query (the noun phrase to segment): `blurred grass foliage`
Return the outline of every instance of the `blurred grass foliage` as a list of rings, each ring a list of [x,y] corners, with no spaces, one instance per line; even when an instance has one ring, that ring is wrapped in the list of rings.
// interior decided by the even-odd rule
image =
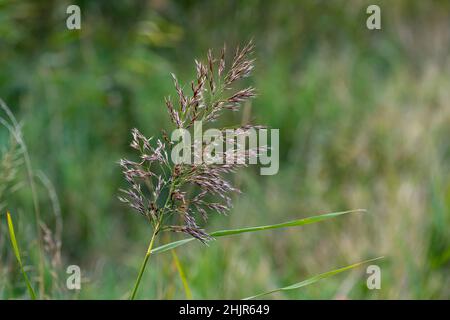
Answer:
[[[34,169],[44,172],[57,192],[64,226],[62,237],[62,261],[47,259],[46,294],[53,298],[124,298],[133,280],[150,232],[133,213],[116,199],[117,190],[124,184],[116,161],[129,153],[130,129],[137,126],[148,137],[169,124],[162,97],[174,93],[169,72],[176,72],[184,84],[193,73],[192,62],[210,47],[219,50],[225,41],[229,49],[254,37],[256,45],[256,68],[253,80],[260,96],[248,108],[251,118],[280,130],[280,172],[274,176],[258,176],[256,170],[245,170],[235,179],[245,192],[234,200],[235,206],[229,217],[214,216],[208,230],[277,223],[316,214],[357,208],[368,208],[368,215],[344,217],[308,227],[219,239],[207,248],[196,242],[176,252],[194,298],[241,298],[299,281],[342,265],[382,255],[388,257],[379,263],[382,271],[382,290],[367,290],[363,269],[346,273],[302,289],[276,293],[269,298],[357,298],[450,298],[449,276],[450,244],[450,59],[450,1],[281,1],[112,1],[0,0],[0,95],[23,125],[22,129]],[[5,206],[12,212],[25,269],[34,281],[37,276],[36,232],[33,223],[33,203],[22,163],[10,164],[15,147],[6,129],[0,129],[1,157],[0,190],[12,190],[0,193],[0,298],[26,298],[26,288],[8,243]],[[140,296],[150,298],[184,298],[184,290],[171,254],[157,254],[144,278]],[[43,223],[51,230],[55,227],[55,204],[43,184],[37,186]],[[73,263],[81,267],[83,278],[81,292],[65,290],[65,267]],[[367,5],[377,3],[382,9],[382,31],[368,31],[365,26]],[[66,6],[77,3],[82,9],[82,30],[70,31],[65,28]]]

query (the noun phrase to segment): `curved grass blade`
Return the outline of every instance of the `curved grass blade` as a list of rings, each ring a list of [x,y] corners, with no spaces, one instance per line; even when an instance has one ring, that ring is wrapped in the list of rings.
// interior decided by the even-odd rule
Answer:
[[[187,280],[184,270],[181,264],[175,251],[176,250],[171,250],[172,256],[178,272],[182,282],[184,288],[186,299],[191,300],[192,300],[193,297],[189,286]]]
[[[273,293],[283,291],[287,291],[297,289],[308,285],[313,284],[321,280],[332,276],[340,273],[357,267],[367,263],[372,262],[376,260],[382,259],[384,257],[378,257],[373,259],[367,260],[334,270],[317,275],[300,282],[296,283],[292,285],[280,288],[275,289],[262,293],[242,299],[244,300],[248,300],[256,298]]]
[[[300,226],[315,223],[342,215],[352,213],[361,213],[367,211],[363,209],[357,209],[355,210],[343,211],[324,214],[305,218],[277,224],[263,226],[251,227],[237,229],[225,230],[221,230],[210,233],[210,236],[214,237],[218,237],[229,236],[243,233],[260,231],[290,227]],[[158,247],[152,250],[152,253],[157,253],[167,251],[195,240],[194,238],[188,238],[181,240],[175,241]]]
[[[35,300],[36,296],[28,277],[25,271],[24,270],[22,262],[20,255],[20,253],[15,234],[14,229],[13,223],[9,212],[7,212],[7,221],[10,238],[13,250],[19,265],[22,274],[29,292],[31,299]]]
[[[152,249],[151,253],[153,254],[156,253],[164,252],[175,248],[179,246],[183,245],[192,241],[196,239],[194,238],[186,238],[188,239],[184,239],[176,241],[166,244],[160,246],[156,248]]]

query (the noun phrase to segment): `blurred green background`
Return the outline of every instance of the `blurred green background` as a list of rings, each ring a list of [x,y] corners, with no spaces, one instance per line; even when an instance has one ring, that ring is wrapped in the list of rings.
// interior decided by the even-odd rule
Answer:
[[[20,122],[36,179],[37,196],[46,237],[46,293],[48,298],[125,299],[133,284],[150,235],[150,228],[141,218],[117,200],[118,189],[125,186],[117,160],[133,156],[129,147],[130,129],[136,127],[149,136],[159,133],[160,128],[171,129],[163,98],[175,94],[169,72],[175,72],[186,85],[194,74],[194,58],[204,58],[208,47],[218,52],[224,43],[231,49],[254,38],[256,67],[250,82],[260,94],[245,110],[254,123],[280,128],[280,172],[273,176],[259,176],[256,168],[243,169],[234,179],[245,193],[234,198],[234,208],[228,217],[214,215],[206,229],[211,230],[276,223],[322,213],[366,207],[368,214],[351,215],[304,227],[222,238],[208,246],[193,242],[177,251],[195,299],[240,298],[303,280],[309,276],[383,254],[386,258],[378,263],[382,272],[381,290],[367,290],[365,266],[298,290],[271,295],[266,298],[313,299],[423,299],[450,298],[450,141],[450,1],[177,1],[161,0],[139,1],[0,1],[0,95]],[[1,126],[0,205],[0,299],[27,297],[26,289],[13,256],[6,231],[6,207],[12,213],[28,274],[37,278],[36,233],[32,195],[26,176],[26,168],[8,131]],[[171,253],[163,253],[152,257],[139,292],[139,298],[183,299],[185,295]],[[80,265],[83,278],[82,291],[66,290],[67,265]],[[366,29],[366,8],[370,3],[381,6],[382,30]],[[82,11],[81,31],[66,30],[67,5],[78,4]],[[227,114],[225,122],[241,122],[241,114]],[[163,241],[182,237],[169,234]],[[63,245],[58,250],[58,237]]]

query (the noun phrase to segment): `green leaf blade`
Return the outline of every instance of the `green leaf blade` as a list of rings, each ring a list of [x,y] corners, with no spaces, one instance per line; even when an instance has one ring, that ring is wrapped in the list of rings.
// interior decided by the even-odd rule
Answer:
[[[23,266],[18,245],[15,234],[14,227],[11,216],[9,212],[7,212],[7,222],[10,238],[11,243],[14,253],[19,265],[22,274],[24,279],[31,298],[32,300],[36,300],[36,295],[32,287],[28,277],[23,267]]]
[[[338,212],[324,214],[295,220],[277,224],[262,226],[244,228],[227,230],[223,230],[212,232],[210,235],[214,237],[228,236],[238,234],[250,232],[264,231],[267,230],[283,228],[301,226],[309,224],[315,223],[346,214],[350,213],[367,212],[362,209],[356,209],[358,210],[353,210]]]
[[[177,247],[185,244],[190,242],[194,240],[194,238],[186,238],[188,239],[184,239],[176,241],[166,244],[160,246],[151,250],[151,252],[152,254],[157,253],[168,251]]]
[[[337,269],[320,274],[317,275],[297,283],[284,287],[275,289],[252,296],[242,299],[245,300],[249,300],[263,296],[273,293],[283,291],[295,290],[308,285],[313,284],[321,280],[335,275],[343,272],[360,266],[364,264],[378,260],[385,257],[378,257],[373,259],[367,260],[350,265]]]
[[[352,210],[336,212],[318,215],[277,224],[262,226],[251,227],[235,229],[215,231],[209,234],[213,237],[219,237],[228,236],[251,232],[255,232],[282,228],[302,226],[305,225],[319,222],[333,218],[343,215],[353,213],[363,213],[367,211],[364,209],[355,209],[357,210]],[[167,251],[188,243],[194,240],[194,238],[188,238],[168,243],[153,249],[150,253],[159,253]]]
[[[191,300],[193,299],[192,293],[190,289],[184,269],[180,261],[179,260],[175,250],[171,250],[172,255],[174,262],[182,283],[185,293],[186,299]]]

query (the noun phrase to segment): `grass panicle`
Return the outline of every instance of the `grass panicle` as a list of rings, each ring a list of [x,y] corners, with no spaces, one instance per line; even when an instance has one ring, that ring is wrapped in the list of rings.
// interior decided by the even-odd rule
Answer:
[[[151,239],[141,268],[130,298],[134,299],[148,260],[152,252],[156,236],[162,231],[185,233],[204,243],[212,239],[198,224],[199,216],[205,223],[211,210],[224,215],[231,207],[231,192],[241,192],[223,177],[224,175],[235,172],[237,168],[245,166],[251,156],[259,154],[259,146],[254,150],[229,150],[215,155],[223,158],[230,157],[229,151],[233,152],[234,162],[210,163],[202,158],[200,162],[194,160],[194,164],[184,163],[172,164],[169,158],[173,144],[165,135],[160,139],[147,138],[137,129],[133,129],[131,147],[139,152],[139,161],[124,159],[120,161],[125,179],[129,185],[129,189],[122,189],[119,200],[127,204],[150,222],[153,228]],[[208,51],[206,63],[196,60],[196,77],[191,83],[191,95],[187,95],[174,74],[172,74],[178,102],[174,103],[170,97],[166,98],[166,105],[171,121],[176,129],[193,127],[196,121],[204,123],[215,122],[225,110],[237,111],[244,102],[256,96],[255,88],[235,89],[237,81],[250,75],[254,60],[249,58],[254,47],[250,41],[244,48],[237,49],[227,70],[224,46],[219,57],[214,57],[212,51]],[[261,128],[247,124],[238,128],[237,134],[245,135],[248,130]],[[225,137],[225,127],[221,131]]]

